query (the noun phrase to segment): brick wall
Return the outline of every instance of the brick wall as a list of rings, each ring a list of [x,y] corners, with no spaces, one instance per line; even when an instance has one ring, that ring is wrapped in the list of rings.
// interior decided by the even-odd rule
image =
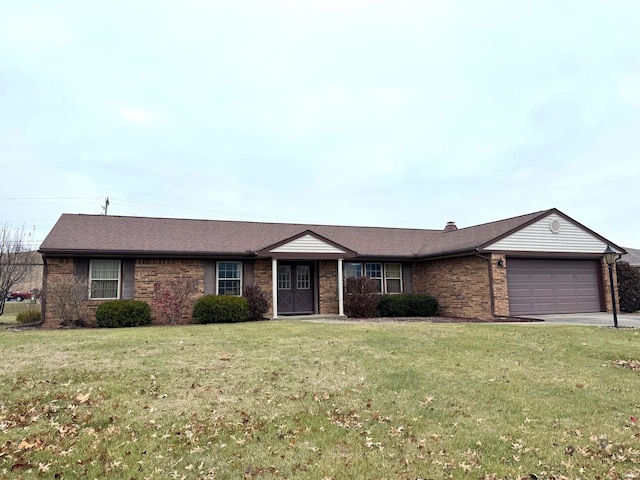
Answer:
[[[74,272],[74,264],[72,259],[68,258],[47,258],[47,282],[54,282],[59,279],[72,277]],[[62,319],[52,310],[50,305],[43,301],[42,313],[44,320],[41,328],[56,328],[61,323]]]
[[[609,273],[608,266],[603,258],[601,262],[602,278],[602,284],[604,287],[604,295],[605,307],[606,311],[612,313],[613,311],[611,299],[611,287],[609,279]],[[619,299],[617,287],[615,290],[616,308],[619,314]],[[613,277],[614,285],[618,286],[617,285],[617,271],[614,265],[613,272]]]
[[[139,259],[135,262],[134,285],[134,299],[144,301],[152,305],[153,324],[168,324],[168,319],[162,317],[153,309],[154,286],[156,282],[168,284],[172,282],[190,279],[195,279],[195,288],[190,295],[182,316],[180,323],[190,323],[192,310],[196,300],[204,293],[204,261],[188,259]],[[65,276],[70,277],[74,275],[74,263],[72,258],[47,258],[47,269],[48,281],[52,282]],[[51,308],[51,305],[45,301],[43,328],[57,328],[62,320]],[[95,311],[99,305],[107,300],[88,300],[86,304],[88,311],[88,316],[85,320],[91,322],[95,321]]]
[[[162,285],[170,286],[173,282],[181,283],[190,280],[195,280],[194,288],[188,300],[179,323],[185,324],[190,323],[192,310],[197,299],[204,294],[204,260],[196,259],[138,259],[135,264],[134,287],[134,298],[148,303],[152,306],[153,324],[168,324],[168,319],[162,317],[154,308],[154,285],[157,281]]]
[[[272,272],[272,264],[271,260],[256,260],[255,262],[254,281],[255,285],[262,289],[266,295],[268,299],[270,307],[266,315],[268,317],[273,317],[272,298],[273,293]]]
[[[338,290],[337,261],[318,261],[319,293],[319,314],[338,314],[339,312]]]
[[[441,315],[466,318],[493,319],[489,270],[486,259],[476,256],[468,256],[456,258],[414,263],[413,269],[413,288],[415,293],[424,293],[434,297],[439,301]]]
[[[491,271],[491,280],[493,288],[493,313],[497,316],[510,316],[509,305],[507,274],[507,262],[506,255],[492,254],[490,259]],[[501,260],[502,262],[502,267],[497,263]]]

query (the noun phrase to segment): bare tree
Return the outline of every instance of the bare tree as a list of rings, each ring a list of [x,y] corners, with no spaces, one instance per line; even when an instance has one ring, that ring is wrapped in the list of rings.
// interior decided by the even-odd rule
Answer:
[[[47,307],[50,311],[61,319],[61,325],[66,326],[89,326],[88,317],[88,309],[86,305],[86,301],[88,296],[88,284],[87,279],[70,276],[60,276],[62,277],[48,279],[44,286],[44,293],[47,303]]]
[[[33,262],[29,259],[26,239],[32,235],[25,233],[24,227],[18,229],[10,228],[8,224],[0,224],[0,316],[4,313],[5,304],[7,295],[15,285],[29,278],[32,273],[34,266]]]

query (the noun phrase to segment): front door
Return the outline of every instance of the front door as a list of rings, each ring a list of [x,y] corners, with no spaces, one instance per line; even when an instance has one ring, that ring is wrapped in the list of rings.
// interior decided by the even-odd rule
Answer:
[[[277,304],[278,314],[288,315],[295,314],[312,314],[315,312],[314,297],[314,286],[313,263],[304,262],[278,262],[278,293]]]

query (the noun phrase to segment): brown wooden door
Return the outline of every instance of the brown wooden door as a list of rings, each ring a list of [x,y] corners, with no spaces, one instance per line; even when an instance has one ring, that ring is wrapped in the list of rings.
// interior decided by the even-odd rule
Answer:
[[[278,262],[278,313],[283,315],[292,314],[312,314],[315,312],[314,291],[314,271],[312,263],[294,262]]]

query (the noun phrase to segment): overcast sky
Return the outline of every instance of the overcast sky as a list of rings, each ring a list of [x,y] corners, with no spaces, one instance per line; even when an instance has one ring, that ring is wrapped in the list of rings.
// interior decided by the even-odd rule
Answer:
[[[89,2],[82,0],[1,0],[0,15],[0,222],[35,232],[33,242],[39,244],[62,213],[101,213],[107,195],[111,199],[107,214],[427,228],[442,228],[449,219],[464,227],[555,207],[620,246],[640,248],[640,2],[636,0],[521,1],[455,0],[170,0]]]

